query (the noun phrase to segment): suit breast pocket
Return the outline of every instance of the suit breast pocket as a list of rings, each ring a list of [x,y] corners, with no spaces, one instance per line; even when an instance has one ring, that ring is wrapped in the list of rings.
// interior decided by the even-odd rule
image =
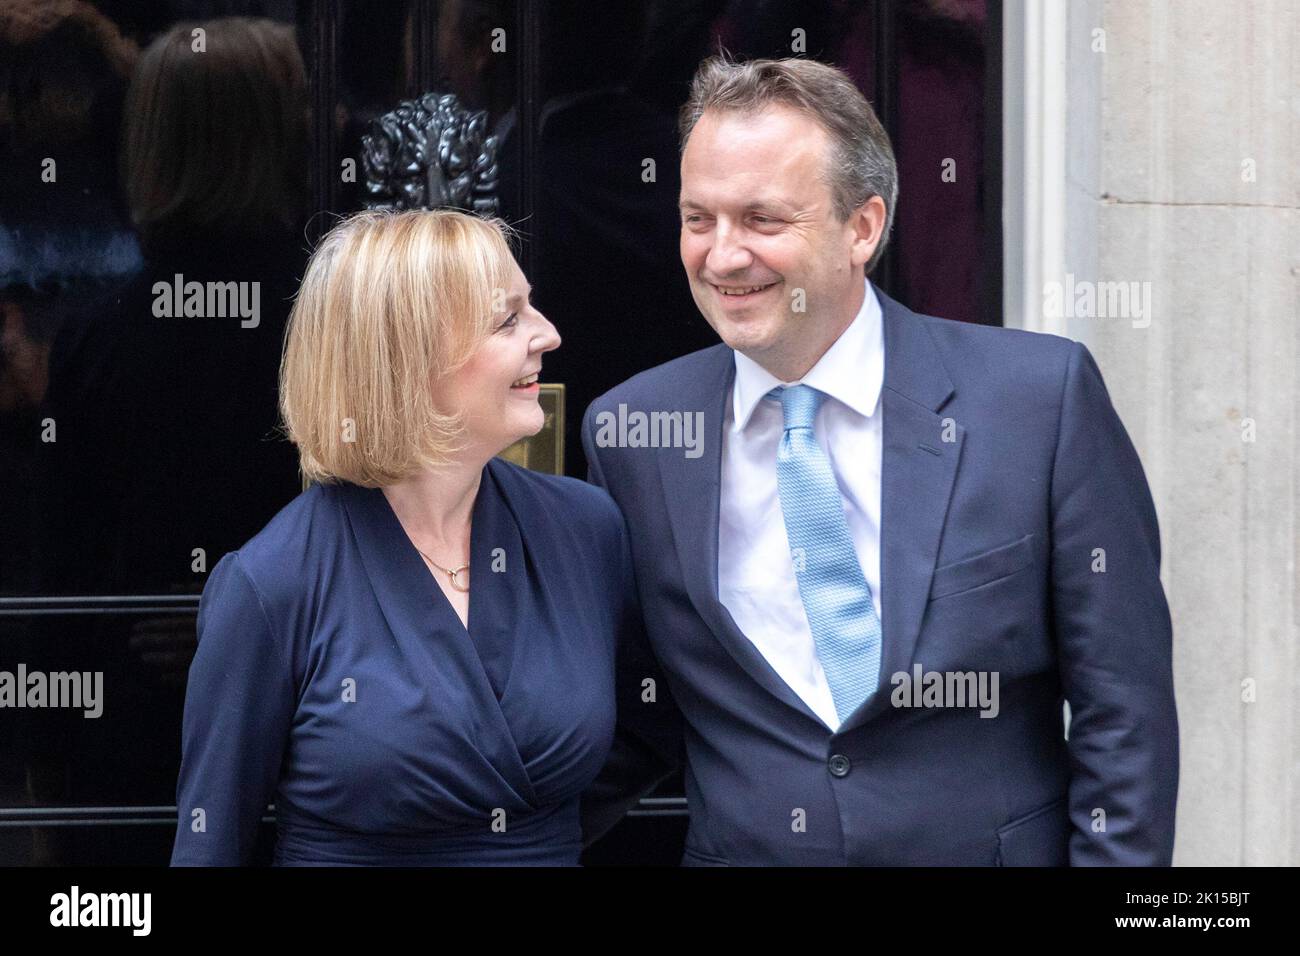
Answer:
[[[929,597],[931,601],[968,591],[1010,576],[1029,566],[1033,561],[1033,533],[1011,542],[970,557],[938,567],[934,572]]]

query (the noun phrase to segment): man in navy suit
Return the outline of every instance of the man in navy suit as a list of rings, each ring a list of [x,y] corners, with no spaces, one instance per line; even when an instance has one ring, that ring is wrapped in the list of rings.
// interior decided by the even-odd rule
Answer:
[[[592,480],[610,491],[628,522],[647,642],[628,642],[620,668],[619,731],[609,763],[583,800],[585,839],[594,840],[683,759],[690,818],[684,864],[783,865],[1168,865],[1172,854],[1178,758],[1169,614],[1160,582],[1157,519],[1141,466],[1086,347],[1059,337],[964,324],[912,313],[867,280],[886,243],[897,191],[893,151],[870,106],[842,72],[808,60],[702,63],[682,114],[681,256],[696,304],[723,343],[639,374],[592,403],[582,427]]]

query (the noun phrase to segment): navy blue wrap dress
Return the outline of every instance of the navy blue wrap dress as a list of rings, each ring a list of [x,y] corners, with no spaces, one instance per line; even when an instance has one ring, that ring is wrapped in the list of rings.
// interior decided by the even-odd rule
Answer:
[[[184,717],[174,865],[248,864],[268,802],[276,808],[276,865],[574,865],[580,852],[579,793],[598,774],[611,744],[615,725],[614,662],[619,636],[638,622],[626,530],[617,507],[604,491],[573,479],[542,475],[495,458],[485,467],[473,507],[468,631],[463,625],[401,526],[381,490],[344,483],[315,485],[298,496],[241,549],[224,556],[211,573],[200,603],[197,652],[190,671]]]

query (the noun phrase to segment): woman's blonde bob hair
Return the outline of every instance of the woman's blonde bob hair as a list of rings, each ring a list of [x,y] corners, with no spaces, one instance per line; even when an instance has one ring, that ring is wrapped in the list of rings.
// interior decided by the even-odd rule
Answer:
[[[290,314],[280,372],[280,408],[287,437],[298,447],[302,476],[313,482],[345,481],[372,488],[402,480],[424,466],[439,466],[455,453],[464,430],[460,416],[434,408],[431,385],[464,364],[492,329],[494,315],[503,307],[513,261],[507,224],[451,210],[369,211],[349,217],[329,232],[312,255]]]

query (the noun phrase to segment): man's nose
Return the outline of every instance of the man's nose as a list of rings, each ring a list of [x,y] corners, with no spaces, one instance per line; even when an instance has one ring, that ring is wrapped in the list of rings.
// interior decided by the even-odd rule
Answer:
[[[754,259],[752,255],[731,227],[719,227],[714,234],[714,241],[705,259],[705,267],[708,272],[719,278],[748,268]]]

